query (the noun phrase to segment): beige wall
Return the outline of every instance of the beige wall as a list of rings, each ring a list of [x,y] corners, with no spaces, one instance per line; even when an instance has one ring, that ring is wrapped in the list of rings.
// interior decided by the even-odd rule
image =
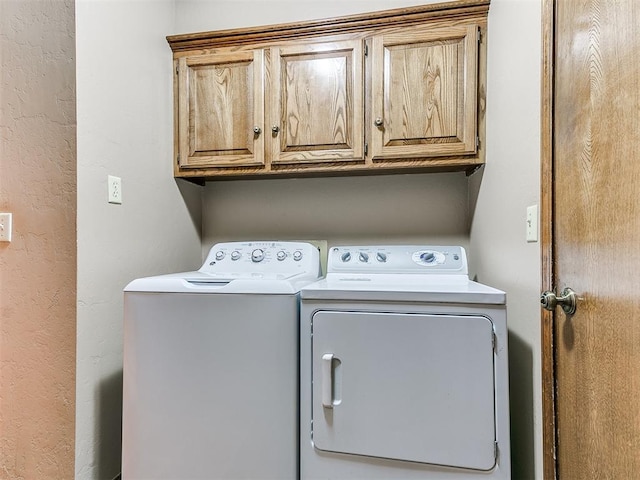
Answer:
[[[32,2],[17,0],[1,0],[0,6],[0,211],[13,213],[13,242],[0,244],[0,479],[55,479],[72,478],[74,462],[76,288],[76,140],[74,62],[74,0],[55,0]]]
[[[489,19],[488,52],[487,125],[487,164],[482,175],[472,177],[470,183],[471,216],[470,255],[479,280],[506,291],[508,310],[512,460],[514,479],[542,478],[542,446],[540,349],[540,243],[526,243],[525,234],[527,206],[539,204],[540,132],[541,0],[492,0]]]
[[[76,0],[77,38],[78,166],[78,274],[76,479],[112,480],[120,470],[120,431],[122,395],[122,356],[123,288],[129,281],[142,276],[198,268],[201,262],[200,249],[201,187],[172,179],[173,117],[171,51],[164,37],[173,29],[174,0]],[[122,178],[123,205],[107,203],[107,174]]]
[[[212,182],[205,187],[203,213],[203,255],[217,241],[245,239],[296,239],[327,240],[329,245],[342,244],[404,244],[408,243],[461,244],[467,247],[468,233],[467,179],[463,173],[360,177],[344,177]]]

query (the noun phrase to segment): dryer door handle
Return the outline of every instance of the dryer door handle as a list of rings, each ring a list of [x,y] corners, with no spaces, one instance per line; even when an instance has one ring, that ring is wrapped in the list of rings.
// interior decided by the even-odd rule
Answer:
[[[326,408],[333,408],[333,402],[334,398],[333,389],[334,382],[333,375],[333,361],[334,355],[331,353],[327,353],[322,356],[322,399],[322,406]]]

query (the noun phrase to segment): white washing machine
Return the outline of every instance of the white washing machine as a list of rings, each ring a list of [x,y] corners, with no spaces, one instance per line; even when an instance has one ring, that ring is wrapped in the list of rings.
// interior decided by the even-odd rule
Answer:
[[[465,250],[458,246],[348,246],[330,248],[328,259],[327,277],[301,290],[301,479],[369,480],[448,479],[510,479],[510,471],[506,299],[504,292],[469,280]]]
[[[122,476],[124,480],[197,479],[218,480],[292,480],[298,478],[298,360],[299,288],[319,278],[320,265],[318,250],[311,244],[295,242],[239,242],[217,244],[211,249],[203,266],[198,271],[138,279],[127,285],[124,295],[124,363]]]

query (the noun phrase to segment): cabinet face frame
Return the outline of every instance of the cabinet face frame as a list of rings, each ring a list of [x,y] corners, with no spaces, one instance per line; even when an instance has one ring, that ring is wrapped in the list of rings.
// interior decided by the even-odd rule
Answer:
[[[178,163],[180,168],[254,166],[265,166],[264,146],[264,50],[257,49],[243,52],[222,53],[184,57],[178,60]],[[215,129],[210,127],[212,123],[217,124]],[[254,128],[259,129],[259,133],[254,133]],[[198,85],[206,81],[209,85]]]
[[[270,101],[268,111],[272,139],[270,160],[272,165],[364,160],[363,103],[364,90],[363,41],[360,39],[307,44],[275,46],[270,49],[269,84],[269,95]]]
[[[425,27],[407,28],[400,32],[377,35],[371,39],[371,91],[372,103],[369,114],[369,136],[371,143],[373,160],[473,154],[477,152],[477,112],[478,46],[479,25],[462,25],[457,26],[433,28]],[[432,116],[412,115],[413,106],[426,102],[429,106],[417,111],[434,114]],[[417,82],[418,78],[425,78],[424,83]],[[448,109],[439,106],[450,104]],[[416,84],[425,88],[416,88]]]

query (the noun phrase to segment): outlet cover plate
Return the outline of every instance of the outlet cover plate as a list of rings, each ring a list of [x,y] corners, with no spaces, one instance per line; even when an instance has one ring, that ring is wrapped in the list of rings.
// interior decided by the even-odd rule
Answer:
[[[122,204],[122,187],[121,178],[116,176],[108,175],[108,202],[114,204]]]

